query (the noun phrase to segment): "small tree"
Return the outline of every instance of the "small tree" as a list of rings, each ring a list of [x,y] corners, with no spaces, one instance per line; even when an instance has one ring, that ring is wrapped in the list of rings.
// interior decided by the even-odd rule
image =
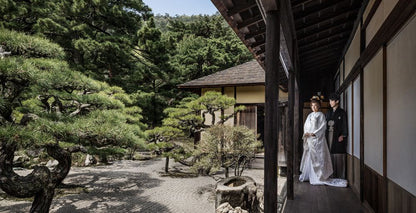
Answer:
[[[235,105],[235,99],[214,91],[209,91],[199,98],[189,97],[185,98],[174,108],[167,108],[165,111],[168,117],[163,120],[163,126],[146,132],[148,133],[148,141],[158,145],[158,146],[163,148],[167,161],[165,171],[168,171],[168,163],[169,157],[171,157],[185,165],[192,165],[193,163],[184,161],[191,156],[193,151],[189,143],[189,138],[194,138],[194,147],[196,147],[196,139],[195,135],[214,125],[224,124],[227,120],[233,117],[238,112],[244,109],[244,106],[235,107],[233,113],[226,115],[220,116],[218,121],[215,115]],[[207,116],[211,116],[211,121],[208,125],[206,122]]]
[[[195,154],[199,159],[193,167],[194,169],[208,171],[212,174],[216,172],[221,168],[225,168],[225,177],[229,176],[228,172],[230,167],[234,167],[234,176],[241,176],[248,163],[253,159],[257,148],[261,146],[260,142],[256,140],[256,137],[253,131],[244,126],[237,126],[235,127],[223,125],[215,125],[205,132],[206,133],[196,149]]]

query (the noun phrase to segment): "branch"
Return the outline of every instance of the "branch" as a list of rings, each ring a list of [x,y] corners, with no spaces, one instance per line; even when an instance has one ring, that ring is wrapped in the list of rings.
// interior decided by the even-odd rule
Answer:
[[[71,153],[79,152],[86,153],[87,153],[87,149],[85,147],[81,146],[76,146],[68,148],[65,150]]]
[[[71,113],[69,114],[71,115],[68,115],[72,117],[77,115],[85,108],[91,106],[91,104],[80,104],[77,102],[79,105],[78,104],[78,109]]]

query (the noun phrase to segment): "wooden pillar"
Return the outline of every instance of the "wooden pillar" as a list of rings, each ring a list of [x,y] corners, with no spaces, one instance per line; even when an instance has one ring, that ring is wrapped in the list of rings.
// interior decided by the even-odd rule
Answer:
[[[299,120],[301,119],[300,114],[300,106],[299,89],[298,85],[295,80],[295,85],[294,104],[294,123],[293,127],[294,135],[293,139],[294,141],[294,175],[299,175],[300,173],[300,161],[301,155],[299,147],[300,143],[299,144],[300,136],[300,123],[303,123]]]
[[[292,200],[293,200],[294,196],[294,183],[293,179],[294,163],[293,153],[294,147],[294,110],[295,88],[295,76],[292,70],[289,73],[288,91],[289,95],[288,104],[288,128],[287,126],[288,134],[288,141],[286,142],[287,162],[287,199]]]
[[[277,165],[278,153],[277,149],[278,137],[278,125],[279,117],[278,113],[279,109],[278,107],[279,93],[279,74],[280,62],[279,58],[280,42],[280,14],[277,10],[274,10],[266,12],[266,56],[265,60],[266,70],[266,76],[265,80],[266,85],[265,92],[265,117],[264,144],[265,148],[264,179],[264,213],[277,213]]]

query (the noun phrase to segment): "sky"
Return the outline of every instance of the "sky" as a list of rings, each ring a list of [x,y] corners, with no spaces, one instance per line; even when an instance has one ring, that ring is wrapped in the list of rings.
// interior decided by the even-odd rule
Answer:
[[[214,14],[218,11],[210,0],[143,0],[144,3],[150,7],[155,15],[158,14],[164,15],[166,13],[171,16],[180,15],[194,15],[203,14],[210,15]]]

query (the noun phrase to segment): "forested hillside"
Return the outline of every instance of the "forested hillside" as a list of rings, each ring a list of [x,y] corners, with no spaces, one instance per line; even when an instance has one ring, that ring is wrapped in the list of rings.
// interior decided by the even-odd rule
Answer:
[[[150,9],[142,1],[130,0],[117,3],[110,1],[89,1],[79,0],[62,2],[57,0],[39,1],[19,1],[5,0],[0,6],[0,27],[47,38],[61,46],[66,54],[65,59],[71,67],[97,80],[104,81],[111,85],[121,87],[129,94],[133,94],[137,98],[136,102],[143,110],[143,121],[151,127],[159,125],[163,117],[163,109],[188,95],[177,89],[176,85],[250,60],[252,56],[219,14],[214,15],[180,16],[159,15],[154,17]]]

